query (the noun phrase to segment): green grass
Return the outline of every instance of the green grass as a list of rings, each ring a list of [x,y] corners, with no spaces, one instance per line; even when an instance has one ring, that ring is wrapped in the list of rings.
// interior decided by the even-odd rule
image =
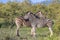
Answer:
[[[20,28],[20,37],[18,37],[15,35],[16,29],[16,27],[15,27],[11,29],[9,28],[0,28],[0,40],[60,40],[60,34],[54,33],[55,34],[51,37],[49,37],[50,32],[49,32],[48,28],[37,28],[36,31],[36,35],[37,33],[36,38],[31,37],[30,32],[31,28],[26,27]]]

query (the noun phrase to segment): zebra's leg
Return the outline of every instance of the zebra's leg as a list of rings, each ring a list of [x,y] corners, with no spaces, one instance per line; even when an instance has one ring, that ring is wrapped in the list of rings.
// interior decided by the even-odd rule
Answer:
[[[53,34],[53,32],[52,27],[49,27],[49,30],[51,34],[50,33],[50,38]]]
[[[15,22],[17,27],[16,31],[16,35],[19,36],[21,36],[19,34],[19,30],[20,26],[19,22],[16,20]]]
[[[52,25],[51,23],[46,25],[48,26],[48,27],[51,34],[50,33],[50,38],[53,34]]]
[[[36,34],[36,30],[35,32],[36,28],[37,27],[33,26],[32,25],[31,34],[34,38]]]
[[[16,34],[17,36],[21,36],[19,34],[19,25],[17,25]]]
[[[49,23],[47,26],[48,26],[50,33],[50,38],[53,34],[53,32],[52,27]]]

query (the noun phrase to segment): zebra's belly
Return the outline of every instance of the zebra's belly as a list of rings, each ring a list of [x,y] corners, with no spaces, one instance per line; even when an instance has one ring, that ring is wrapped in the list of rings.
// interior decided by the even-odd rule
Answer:
[[[45,24],[43,23],[39,23],[41,24],[37,24],[37,26],[38,28],[43,27],[44,27]]]
[[[43,27],[43,25],[37,25],[38,28]]]

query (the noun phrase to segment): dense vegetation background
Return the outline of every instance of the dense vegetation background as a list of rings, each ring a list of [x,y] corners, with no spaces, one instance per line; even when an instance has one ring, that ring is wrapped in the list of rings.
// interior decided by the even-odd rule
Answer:
[[[15,17],[24,15],[27,11],[32,11],[30,12],[36,13],[37,11],[41,11],[46,17],[52,19],[54,21],[54,25],[53,29],[55,33],[60,33],[59,30],[60,32],[60,1],[59,0],[55,0],[48,4],[42,3],[33,4],[28,0],[24,0],[26,1],[20,2],[12,1],[14,2],[9,1],[6,3],[2,3],[1,1],[0,6],[0,28],[14,27],[15,26],[14,19]],[[46,2],[47,2],[47,1],[46,0]]]

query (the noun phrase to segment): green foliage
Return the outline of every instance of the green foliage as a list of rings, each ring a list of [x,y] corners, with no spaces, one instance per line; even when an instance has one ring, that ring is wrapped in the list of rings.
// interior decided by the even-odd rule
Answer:
[[[8,2],[4,4],[2,3],[0,3],[0,27],[4,26],[2,25],[7,26],[11,26],[13,23],[15,26],[14,22],[14,18],[18,16],[24,15],[27,11],[32,11],[30,12],[36,13],[37,11],[41,11],[46,17],[51,19],[54,20],[54,25],[55,23],[54,27],[56,30],[57,32],[59,30],[60,32],[60,26],[59,28],[60,24],[60,4],[58,0],[57,2],[59,3],[54,3],[57,1],[55,1],[48,5],[43,5],[45,4],[41,5],[43,4],[33,4],[32,6],[31,2],[28,1],[30,0],[26,1],[28,0],[24,1],[20,3],[15,1],[16,2]]]

